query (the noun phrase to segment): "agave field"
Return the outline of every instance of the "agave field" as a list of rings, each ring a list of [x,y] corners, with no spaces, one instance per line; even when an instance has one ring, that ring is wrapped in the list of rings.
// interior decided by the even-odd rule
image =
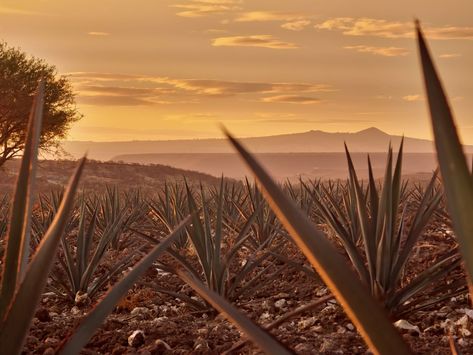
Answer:
[[[111,185],[102,191],[79,190],[81,173],[87,160],[81,160],[66,189],[37,193],[34,189],[44,87],[40,84],[32,110],[26,145],[15,191],[0,198],[0,249],[2,273],[0,299],[0,353],[74,354],[247,353],[403,354],[416,353],[434,354],[473,353],[473,311],[468,287],[472,271],[473,185],[443,90],[432,63],[419,27],[419,45],[435,135],[440,167],[426,184],[402,179],[402,146],[388,149],[384,176],[374,176],[368,156],[369,179],[359,179],[346,146],[347,179],[331,181],[316,180],[277,184],[240,143],[227,133],[229,139],[254,174],[255,180],[235,181],[222,178],[218,186],[183,182],[165,182],[163,188],[152,193]]]

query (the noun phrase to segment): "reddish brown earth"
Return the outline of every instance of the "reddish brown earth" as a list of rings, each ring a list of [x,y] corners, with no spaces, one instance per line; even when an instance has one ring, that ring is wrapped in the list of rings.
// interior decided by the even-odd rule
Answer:
[[[247,338],[221,316],[208,312],[196,311],[182,301],[156,291],[149,285],[156,282],[161,287],[194,295],[176,276],[151,269],[119,304],[103,325],[95,334],[82,354],[218,354],[230,349],[236,343]],[[366,346],[339,305],[332,299],[309,311],[288,320],[271,332],[282,342],[299,354],[368,354]],[[443,302],[430,309],[409,314],[404,318],[410,323],[420,328],[420,334],[403,332],[404,337],[416,354],[450,354],[448,331],[449,327],[462,354],[473,354],[473,319],[465,315],[465,309],[471,309],[465,294]],[[295,268],[288,267],[275,281],[266,283],[250,296],[243,297],[236,302],[237,307],[252,319],[262,325],[268,324],[300,306],[313,302],[329,293],[321,281]],[[79,307],[50,293],[43,298],[26,343],[25,353],[40,354],[52,354],[60,342],[67,337],[93,304]],[[437,225],[418,244],[414,253],[414,259],[410,262],[408,273],[417,274],[438,255],[452,248],[455,244],[448,227]],[[288,242],[285,255],[303,264],[305,258]],[[260,353],[255,346],[248,344],[234,353],[249,354]],[[134,347],[128,344],[129,335],[140,329],[145,337],[136,337]]]

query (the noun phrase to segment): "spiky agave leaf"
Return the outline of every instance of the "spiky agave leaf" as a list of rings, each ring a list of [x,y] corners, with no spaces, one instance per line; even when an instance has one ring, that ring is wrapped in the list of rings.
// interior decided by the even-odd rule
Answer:
[[[443,87],[434,65],[419,23],[417,20],[416,28],[420,58],[432,124],[438,160],[444,184],[447,201],[454,227],[460,243],[460,248],[470,280],[470,283],[473,278],[473,182],[458,134],[450,107]]]
[[[35,179],[37,158],[40,136],[43,115],[44,95],[44,83],[40,82],[33,103],[29,119],[26,137],[24,152],[16,185],[12,206],[8,228],[8,234],[1,285],[0,304],[0,319],[3,319],[6,312],[12,301],[14,294],[24,275],[26,265],[29,255],[29,249],[31,212],[33,200],[33,184]]]

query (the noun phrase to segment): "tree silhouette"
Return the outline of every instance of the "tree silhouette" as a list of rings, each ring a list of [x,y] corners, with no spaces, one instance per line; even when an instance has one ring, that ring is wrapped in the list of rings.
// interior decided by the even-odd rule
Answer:
[[[40,147],[45,151],[57,151],[60,140],[64,138],[72,123],[81,118],[76,108],[72,86],[67,77],[58,75],[56,67],[45,62],[44,60],[29,56],[19,49],[10,47],[4,42],[0,42],[0,167],[8,160],[20,155],[24,147],[26,128],[34,94],[40,80],[45,82],[45,97],[44,112]]]

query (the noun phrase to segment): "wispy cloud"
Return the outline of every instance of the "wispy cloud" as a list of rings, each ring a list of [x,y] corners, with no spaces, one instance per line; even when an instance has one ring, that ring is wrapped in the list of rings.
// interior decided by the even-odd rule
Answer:
[[[273,96],[262,98],[262,102],[277,103],[301,104],[315,104],[320,103],[320,100],[317,98],[305,96],[293,95],[275,95],[277,96]]]
[[[412,102],[423,101],[424,99],[422,95],[418,94],[410,94],[412,95],[407,95],[403,97],[403,100],[410,102]]]
[[[293,49],[298,48],[297,44],[280,40],[276,38],[271,35],[250,35],[248,36],[237,36],[221,37],[217,38],[212,41],[212,45],[216,47],[255,47],[275,49]]]
[[[103,36],[101,37],[105,36],[109,36],[111,34],[107,32],[96,31],[93,31],[86,33],[91,36],[100,36],[98,37]]]
[[[344,35],[351,36],[369,36],[385,38],[414,38],[414,27],[413,23],[409,22],[389,21],[384,19],[339,17],[329,19],[316,25],[315,28],[321,30],[330,30],[341,31]],[[473,40],[473,27],[467,27],[446,25],[439,27],[425,26],[424,32],[430,39],[443,40],[456,39]]]
[[[303,30],[308,27],[311,23],[311,21],[310,20],[302,19],[300,20],[299,20],[287,22],[281,25],[282,28],[293,31],[299,31]]]
[[[213,15],[224,14],[229,12],[236,11],[241,9],[240,5],[242,1],[240,0],[188,0],[187,2],[170,6],[179,9],[177,15],[183,17],[188,17],[192,18]]]
[[[356,45],[354,46],[346,46],[343,48],[354,50],[361,53],[366,53],[383,56],[391,57],[402,56],[406,56],[409,52],[406,48],[392,47],[378,47],[362,45]]]
[[[447,53],[439,55],[440,58],[447,59],[456,58],[461,57],[461,54],[457,53]]]
[[[266,11],[265,11],[253,11],[249,12],[245,12],[241,13],[236,17],[235,22],[259,22],[280,21],[286,21],[284,22],[303,19],[305,17],[303,14],[291,12]]]
[[[335,90],[326,84],[287,82],[246,82],[205,79],[184,79],[154,76],[147,76],[101,73],[70,73],[69,75],[78,93],[78,102],[83,104],[96,105],[119,105],[123,106],[152,105],[180,103],[197,103],[206,98],[223,98],[249,94],[252,100],[269,102],[314,103],[316,99],[309,96],[316,93],[323,93]],[[302,93],[307,95],[298,96]]]

